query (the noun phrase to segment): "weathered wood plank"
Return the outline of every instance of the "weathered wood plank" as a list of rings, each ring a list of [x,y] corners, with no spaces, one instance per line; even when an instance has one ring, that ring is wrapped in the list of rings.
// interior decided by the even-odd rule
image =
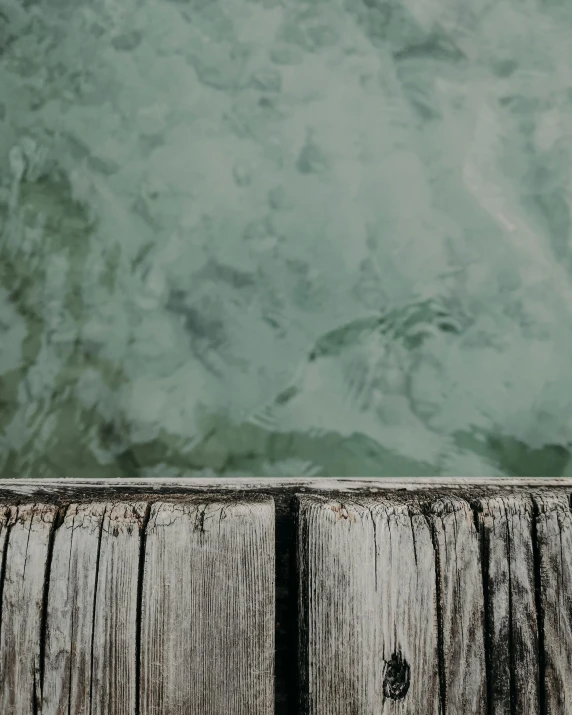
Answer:
[[[42,715],[58,715],[70,713],[81,715],[127,715],[135,712],[137,684],[136,664],[138,576],[140,555],[141,529],[146,511],[146,503],[107,503],[71,504],[62,523],[55,534],[48,595],[44,685]]]
[[[0,712],[12,715],[32,715],[39,704],[41,696],[41,652],[44,584],[49,556],[50,541],[57,510],[54,505],[32,504],[17,507],[8,538],[2,600],[2,627],[0,635]]]
[[[152,506],[146,533],[141,628],[141,715],[191,715],[270,715],[273,711],[274,605],[274,502],[264,498],[247,502],[237,501],[157,503]]]
[[[303,712],[309,715],[408,715],[436,715],[440,712],[439,690],[435,563],[431,532],[424,515],[413,505],[399,505],[376,499],[342,503],[322,496],[298,496],[298,555],[300,612],[303,616],[300,651]]]
[[[568,497],[563,495],[536,497],[537,513],[537,530],[540,578],[541,625],[544,637],[544,688],[546,708],[546,715],[559,715],[572,712],[572,518]]]
[[[482,715],[487,711],[487,685],[484,638],[484,600],[479,538],[475,525],[472,509],[466,501],[456,498],[437,499],[431,506],[431,514],[438,566],[443,658],[442,664],[445,689],[445,714]]]
[[[159,677],[155,712],[142,701],[138,705],[135,684],[139,661],[144,668],[145,631],[137,638],[139,567],[147,507],[138,500],[169,502],[187,508],[234,502],[248,492],[247,499],[259,499],[260,491],[277,501],[277,553],[281,566],[277,575],[281,658],[277,681],[276,713],[293,712],[297,691],[291,671],[297,667],[294,650],[295,608],[287,574],[294,543],[290,499],[301,490],[345,506],[346,513],[363,508],[363,534],[352,524],[350,551],[344,568],[334,556],[329,568],[340,575],[335,585],[316,579],[315,602],[329,589],[352,593],[355,582],[365,587],[372,581],[381,593],[380,574],[386,570],[397,584],[396,607],[386,598],[385,612],[360,607],[359,594],[338,605],[347,614],[365,613],[358,625],[344,629],[332,614],[323,614],[322,633],[333,653],[327,677],[347,704],[328,711],[314,693],[314,713],[408,713],[416,679],[410,664],[410,688],[401,701],[384,697],[384,685],[398,695],[406,669],[393,654],[410,663],[397,628],[393,653],[385,652],[381,632],[390,629],[391,618],[404,621],[420,614],[427,621],[436,620],[424,603],[402,597],[411,585],[400,583],[407,564],[426,563],[421,546],[412,538],[415,547],[388,545],[389,539],[398,544],[402,527],[384,513],[385,531],[378,523],[376,505],[392,503],[400,516],[422,517],[417,508],[402,503],[421,500],[437,558],[430,568],[438,571],[441,683],[445,715],[488,711],[486,697],[483,706],[482,643],[477,625],[480,569],[477,544],[480,540],[488,652],[487,659],[492,713],[564,713],[572,709],[571,592],[569,480],[431,480],[291,480],[199,480],[195,483],[172,480],[105,482],[0,482],[2,502],[24,506],[0,507],[0,563],[4,559],[7,592],[13,595],[4,615],[0,610],[0,713],[39,715],[151,715],[175,713],[212,712],[188,695],[200,681],[206,699],[217,690],[215,709],[225,697],[218,678],[203,668],[191,678],[189,665],[202,649],[209,653],[214,673],[229,662],[220,643],[204,648],[208,629],[189,635],[197,612],[218,625],[222,598],[217,603],[203,590],[199,597],[189,596],[185,610],[160,607],[166,618],[163,668],[168,671],[175,662],[175,676]],[[33,572],[43,574],[32,585],[26,553],[40,538],[27,510],[38,509],[34,504],[76,504],[69,535],[62,541],[72,508],[56,530],[48,589],[44,589],[45,564]],[[377,682],[370,710],[360,707],[369,698],[364,676],[358,683],[340,683],[340,660],[362,671],[362,663],[378,660]],[[172,587],[179,574],[159,580],[175,564],[188,571],[192,558],[156,570],[158,601],[175,602]],[[303,630],[302,653],[309,654],[310,614],[302,612]],[[223,712],[253,712],[249,703],[226,701]],[[218,557],[209,562],[203,553],[197,572],[212,576]],[[318,671],[305,657],[306,696],[312,695],[309,684]],[[158,638],[148,649],[147,672],[158,674],[149,658],[163,647]],[[361,572],[372,552],[377,579]],[[8,664],[6,637],[11,643],[19,662]],[[477,505],[478,536],[466,502]],[[45,562],[50,563],[51,523],[44,546]],[[301,561],[303,582],[308,583],[310,558]],[[391,559],[407,554],[395,576]],[[116,537],[110,524],[104,528],[104,519],[120,523]],[[53,627],[58,611],[61,619],[59,639]],[[220,550],[213,542],[204,542],[200,548]],[[424,701],[426,713],[432,693],[430,685]],[[300,593],[303,602],[310,603],[310,592]],[[332,555],[330,545],[314,547]],[[25,611],[18,622],[9,613]],[[0,601],[6,602],[0,576]],[[466,638],[466,623],[476,626]],[[394,555],[383,562],[383,549]],[[19,549],[11,551],[12,534]],[[238,690],[229,680],[227,692]],[[13,667],[12,680],[3,676]],[[187,556],[198,548],[186,546]],[[381,624],[372,634],[371,622]],[[24,633],[24,621],[33,636]],[[43,704],[39,691],[43,679]]]
[[[538,626],[537,621],[532,534],[533,524],[533,501],[527,496],[508,496],[480,500],[479,506],[479,521],[483,543],[483,566],[485,573],[485,598],[487,606],[487,647],[490,666],[489,679],[490,714],[495,715],[509,715],[516,712],[522,715],[537,715],[540,711],[539,694]]]
[[[94,625],[92,698],[90,715],[133,715],[136,711],[137,695],[138,583],[142,530],[146,522],[147,505],[142,502],[112,504],[107,507],[103,522],[100,550]],[[160,589],[162,584],[156,583],[155,588]]]
[[[93,503],[82,505],[73,504],[68,507],[63,522],[55,532],[48,596],[43,699],[43,715],[59,715],[70,712],[80,715],[90,712],[93,617],[98,561],[98,554],[105,504]]]

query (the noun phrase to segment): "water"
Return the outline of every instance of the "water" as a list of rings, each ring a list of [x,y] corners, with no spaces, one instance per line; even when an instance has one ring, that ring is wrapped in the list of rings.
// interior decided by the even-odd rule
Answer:
[[[467,475],[557,475],[572,473],[572,264],[570,211],[572,198],[572,5],[561,0],[187,0],[0,0],[0,477],[82,477],[240,475]]]

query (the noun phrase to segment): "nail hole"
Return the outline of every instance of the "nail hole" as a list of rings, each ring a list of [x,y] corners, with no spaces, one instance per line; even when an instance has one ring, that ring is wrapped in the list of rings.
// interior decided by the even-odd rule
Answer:
[[[394,700],[400,700],[404,698],[409,690],[410,682],[410,666],[403,658],[401,653],[394,653],[389,661],[385,661],[384,672],[383,690],[385,697]]]

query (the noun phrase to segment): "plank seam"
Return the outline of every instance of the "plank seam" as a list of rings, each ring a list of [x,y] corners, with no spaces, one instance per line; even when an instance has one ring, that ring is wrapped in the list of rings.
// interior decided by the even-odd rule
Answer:
[[[547,709],[546,684],[545,679],[546,672],[545,649],[545,639],[544,628],[541,577],[541,564],[540,547],[538,535],[538,520],[540,517],[540,510],[535,498],[533,501],[532,540],[535,595],[535,601],[537,620],[538,646],[538,664],[539,674],[538,685],[539,707],[539,715],[547,715]]]
[[[0,569],[0,639],[1,637],[4,611],[3,607],[3,600],[4,586],[7,563],[7,558],[10,535],[14,523],[15,523],[18,513],[18,507],[14,507],[14,514],[12,513],[12,509],[10,509],[6,528],[6,534],[4,546],[4,550],[2,556],[2,561]]]
[[[274,609],[276,621],[274,675],[274,711],[277,715],[284,711],[284,694],[278,683],[286,682],[291,693],[290,699],[285,701],[289,704],[288,711],[299,715],[298,695],[300,691],[300,671],[298,665],[298,657],[300,638],[299,629],[300,617],[299,610],[296,553],[286,550],[283,542],[286,538],[289,544],[295,544],[297,531],[296,499],[292,497],[288,502],[288,519],[284,522],[275,505],[275,576]],[[286,608],[279,591],[284,588],[285,573],[289,595]],[[285,660],[283,652],[279,655],[279,648],[288,649],[290,657]],[[287,570],[282,568],[279,561],[286,556],[287,560]],[[286,631],[286,638],[282,636],[284,627]],[[287,533],[281,533],[281,529],[287,529]]]
[[[68,715],[72,715],[71,709],[73,685],[73,660],[70,656],[68,671]],[[71,526],[72,532],[70,536],[70,548],[68,562],[68,579],[71,568],[73,548],[74,543],[75,515],[72,518],[72,524]],[[72,609],[71,618],[71,627],[70,629],[71,643],[74,644],[75,616],[75,611]],[[70,509],[70,505],[68,505],[65,511],[67,517],[67,514]]]
[[[504,507],[506,515],[506,538],[507,560],[508,588],[508,611],[509,615],[508,622],[508,646],[509,652],[510,674],[509,692],[510,698],[510,712],[516,715],[516,671],[513,616],[513,592],[512,571],[511,550],[512,542],[510,521],[507,507],[505,503]]]
[[[308,588],[307,573],[307,562],[309,555],[307,551],[308,515],[303,516],[300,499],[297,499],[295,512],[296,526],[296,571],[298,579],[297,590],[297,619],[296,628],[298,635],[298,695],[298,707],[300,715],[308,715],[310,704],[308,658],[309,618],[309,594],[306,589]]]
[[[434,520],[439,517],[432,515],[430,519],[425,513],[425,518],[430,531],[435,560],[436,600],[437,628],[437,642],[439,685],[440,710],[443,715],[447,712],[447,703],[446,680],[445,670],[446,666],[444,648],[444,631],[441,574],[441,562]]]
[[[136,617],[135,670],[135,682],[136,686],[135,695],[135,715],[140,715],[141,703],[141,644],[142,610],[143,588],[145,559],[145,554],[147,535],[147,526],[150,518],[151,508],[151,502],[147,502],[141,525],[138,574],[137,589]]]
[[[377,533],[377,526],[374,513],[371,505],[365,504],[364,506],[368,511],[370,515],[371,520],[373,529],[374,551],[374,575],[375,589],[377,593],[378,587],[378,556]],[[413,524],[412,527],[413,530]]]
[[[57,529],[63,519],[62,509],[56,507],[54,518],[50,532],[47,550],[42,597],[40,628],[39,657],[39,693],[35,692],[34,703],[34,715],[42,712],[44,680],[45,668],[45,652],[47,636],[47,622],[49,591],[49,586],[55,537]]]
[[[92,615],[92,622],[90,662],[90,683],[89,706],[89,713],[92,714],[93,696],[93,684],[94,662],[95,627],[98,585],[101,547],[103,536],[103,527],[108,507],[106,506],[103,511],[99,528],[98,539],[94,584],[93,610]]]
[[[484,651],[486,682],[487,703],[486,712],[490,715],[494,715],[493,708],[493,687],[491,653],[492,649],[492,636],[490,624],[490,609],[491,607],[489,595],[489,547],[487,541],[486,529],[480,524],[479,515],[480,508],[478,503],[471,503],[474,521],[477,532],[481,557],[481,567],[483,598],[484,620]]]

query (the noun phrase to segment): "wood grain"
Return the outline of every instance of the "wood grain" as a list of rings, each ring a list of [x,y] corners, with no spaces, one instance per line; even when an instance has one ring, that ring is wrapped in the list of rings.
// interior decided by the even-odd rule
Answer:
[[[141,715],[191,715],[270,715],[273,711],[274,598],[274,503],[269,498],[246,502],[233,501],[153,503],[146,533],[141,630]]]
[[[491,715],[509,715],[516,712],[522,715],[536,715],[540,712],[539,693],[538,625],[537,621],[532,533],[533,529],[533,502],[528,496],[507,496],[480,500],[479,505],[479,523],[482,534],[487,627],[489,635],[487,644],[489,665],[489,703]]]
[[[431,504],[431,513],[439,576],[440,615],[443,657],[442,665],[445,689],[445,714],[479,715],[487,712],[487,685],[484,634],[484,599],[479,537],[475,526],[472,508],[466,501],[458,498],[443,498]]]
[[[141,541],[148,505],[141,503],[111,503],[106,509],[102,527],[94,618],[92,695],[90,715],[131,715],[135,713],[137,700],[138,584]]]
[[[230,714],[281,715],[296,711],[298,660],[301,672],[302,710],[305,715],[507,714],[564,715],[572,710],[572,516],[569,505],[572,480],[431,480],[233,480],[85,482],[0,482],[0,715],[200,715]],[[273,704],[274,560],[281,564],[276,575],[280,664],[276,675],[277,697]],[[296,548],[299,569],[298,600],[300,627],[299,659],[295,651],[296,607],[288,573]],[[297,524],[290,502],[299,490]]]
[[[55,534],[48,595],[44,682],[42,715],[61,715],[69,712],[88,715],[90,711],[93,619],[98,561],[98,555],[105,504],[93,503],[82,505],[72,504],[67,509],[63,522]]]
[[[422,513],[413,505],[399,505],[376,499],[343,502],[318,496],[300,495],[298,499],[298,540],[299,608],[302,615],[300,649],[303,712],[309,715],[414,715],[436,715],[440,712],[439,690],[435,563],[431,531]]]
[[[137,668],[136,663],[138,576],[142,526],[146,510],[145,503],[120,503],[71,504],[55,535],[48,596],[43,703],[42,715],[61,715],[69,713],[80,715],[127,715],[136,712]]]
[[[568,498],[563,495],[551,495],[537,498],[537,530],[540,582],[541,622],[543,634],[544,678],[544,688],[546,708],[546,715],[559,715],[572,712],[572,518]]]
[[[49,557],[50,541],[57,510],[54,505],[31,504],[15,507],[13,521],[10,528],[6,550],[6,560],[2,598],[2,629],[0,635],[0,712],[12,715],[32,715],[40,704],[41,692],[41,650],[44,592],[44,583]]]

